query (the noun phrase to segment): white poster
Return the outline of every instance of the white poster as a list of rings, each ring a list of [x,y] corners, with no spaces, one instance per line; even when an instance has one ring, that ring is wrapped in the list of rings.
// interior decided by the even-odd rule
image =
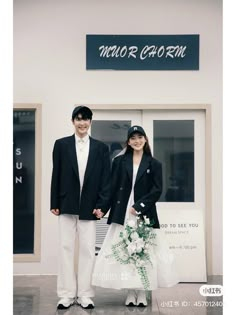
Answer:
[[[158,213],[161,229],[166,237],[170,249],[176,257],[176,265],[179,275],[180,282],[206,282],[207,279],[206,274],[206,262],[205,239],[205,234],[203,216],[202,210],[190,210],[192,209],[184,210],[170,210],[165,209],[157,211]]]

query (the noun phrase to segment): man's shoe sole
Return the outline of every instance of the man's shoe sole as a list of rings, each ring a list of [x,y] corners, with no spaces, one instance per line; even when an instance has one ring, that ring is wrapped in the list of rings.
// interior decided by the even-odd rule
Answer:
[[[137,305],[132,302],[128,303],[130,304],[124,304],[128,307],[133,307]]]
[[[71,307],[73,305],[71,304],[68,306],[64,306],[63,304],[59,304],[57,307],[57,309],[63,310],[61,309],[67,309]]]

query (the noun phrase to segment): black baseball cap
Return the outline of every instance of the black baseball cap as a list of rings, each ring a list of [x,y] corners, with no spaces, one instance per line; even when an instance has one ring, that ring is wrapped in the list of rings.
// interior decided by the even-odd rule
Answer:
[[[146,137],[146,134],[144,130],[141,126],[136,125],[131,127],[128,129],[127,139],[128,137],[128,139],[133,135],[131,134],[138,133]]]
[[[81,114],[83,119],[84,118],[92,119],[92,115],[93,115],[92,111],[86,106],[80,105],[82,106],[79,106],[75,107],[72,113],[72,119],[73,121],[75,117],[79,114]]]

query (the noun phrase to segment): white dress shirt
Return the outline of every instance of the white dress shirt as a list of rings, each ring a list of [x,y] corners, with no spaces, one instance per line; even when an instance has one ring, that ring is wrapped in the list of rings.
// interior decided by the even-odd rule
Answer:
[[[80,193],[82,190],[86,168],[88,159],[90,143],[89,135],[86,135],[86,136],[82,138],[78,137],[75,133],[76,148],[76,152],[78,165],[78,169],[80,182],[81,191],[80,189]]]

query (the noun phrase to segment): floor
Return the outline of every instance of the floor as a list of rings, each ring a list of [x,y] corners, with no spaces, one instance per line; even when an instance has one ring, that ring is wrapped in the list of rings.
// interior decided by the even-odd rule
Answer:
[[[222,297],[205,297],[200,295],[199,289],[202,284],[198,283],[181,283],[171,288],[161,288],[152,293],[152,300],[146,308],[136,307],[124,307],[126,292],[122,290],[116,290],[96,288],[96,295],[94,300],[96,308],[92,310],[83,310],[80,306],[74,305],[67,310],[56,310],[56,306],[58,299],[56,295],[56,276],[14,276],[14,315],[105,315],[134,315],[138,314],[175,315],[197,315],[210,314],[218,315],[223,314],[222,301]],[[222,284],[222,276],[213,276],[208,278],[208,284]]]

